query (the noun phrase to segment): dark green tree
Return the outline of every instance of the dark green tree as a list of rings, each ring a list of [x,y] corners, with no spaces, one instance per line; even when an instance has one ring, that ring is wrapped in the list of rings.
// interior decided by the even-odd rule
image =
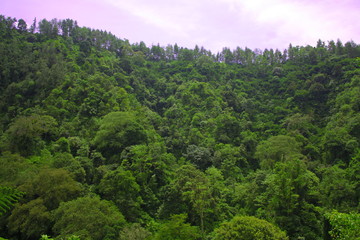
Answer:
[[[113,201],[120,210],[124,215],[127,220],[133,222],[137,220],[141,215],[141,208],[142,200],[139,194],[140,190],[140,186],[136,182],[134,177],[131,171],[124,170],[121,166],[114,171],[109,171],[104,177],[101,181],[98,187],[100,195],[105,199]]]
[[[27,26],[26,22],[22,19],[19,19],[17,27],[19,32],[22,33],[26,32],[27,30]]]
[[[39,198],[36,199],[21,205],[17,203],[15,208],[8,219],[8,225],[9,231],[15,238],[20,239],[38,239],[41,235],[49,232],[51,227],[52,220],[51,213],[45,205],[43,199]]]
[[[134,113],[126,112],[112,112],[105,116],[101,122],[99,130],[96,134],[94,141],[95,147],[107,158],[112,161],[111,159],[117,159],[120,155],[124,148],[133,145],[145,143],[147,142],[147,137],[146,132],[144,126],[140,122],[135,116]]]
[[[68,237],[74,235],[78,236],[82,239],[92,239],[96,240],[109,239],[117,239],[120,231],[126,222],[123,216],[112,202],[104,200],[100,200],[100,198],[96,196],[86,196],[88,197],[83,197],[70,201],[61,203],[58,209],[54,210],[54,223],[53,230],[60,238]]]
[[[28,156],[32,154],[37,153],[45,146],[46,142],[52,140],[53,137],[56,136],[57,126],[57,122],[53,117],[45,115],[32,115],[30,116],[23,116],[16,119],[10,126],[1,139],[3,147],[3,149],[12,151],[13,152],[17,152],[25,156]]]

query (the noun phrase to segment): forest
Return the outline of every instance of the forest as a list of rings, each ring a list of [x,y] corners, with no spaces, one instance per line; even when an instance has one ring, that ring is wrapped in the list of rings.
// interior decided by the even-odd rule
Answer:
[[[23,20],[0,15],[0,239],[39,240],[53,239],[60,240],[248,240],[252,239],[269,240],[355,240],[360,238],[360,46],[351,40],[343,44],[340,40],[319,41],[313,46],[290,46],[284,50],[273,49],[225,48],[220,52],[213,53],[203,47],[185,48],[175,44],[146,46],[145,42],[131,43],[108,32],[79,26],[75,20],[43,20],[27,23]]]

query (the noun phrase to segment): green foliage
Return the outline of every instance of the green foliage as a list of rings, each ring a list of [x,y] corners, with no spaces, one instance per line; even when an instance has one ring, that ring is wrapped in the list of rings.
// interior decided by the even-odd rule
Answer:
[[[356,213],[340,213],[335,211],[330,213],[325,214],[326,217],[330,223],[331,227],[331,229],[329,233],[333,240],[334,239],[339,240],[352,239],[356,240],[360,239],[360,235],[359,231],[360,225],[360,214]]]
[[[130,239],[135,240],[142,240],[151,239],[151,233],[142,227],[140,226],[141,225],[136,223],[129,226],[124,227],[120,234],[119,240],[126,240]]]
[[[265,181],[267,185],[267,189],[262,200],[265,205],[266,212],[264,212],[267,218],[272,220],[283,229],[286,230],[289,235],[314,239],[318,239],[321,233],[320,216],[319,210],[314,204],[318,199],[317,189],[319,182],[319,180],[315,174],[307,170],[306,165],[300,160],[295,159],[295,160],[282,163],[277,163],[275,167],[275,173],[269,175]],[[261,214],[260,208],[259,213]]]
[[[82,197],[71,201],[61,203],[58,209],[54,210],[54,222],[53,231],[61,237],[68,237],[74,235],[79,236],[80,239],[92,239],[96,240],[107,239],[117,239],[119,231],[125,224],[125,219],[121,213],[111,202],[104,200],[100,200],[100,198],[96,196],[90,196],[86,197]]]
[[[1,186],[0,187],[0,216],[2,215],[12,207],[15,202],[16,202],[22,197],[23,193],[15,189],[9,187]]]
[[[264,220],[249,216],[236,216],[228,222],[223,223],[219,228],[215,229],[215,235],[214,239],[219,240],[233,240],[237,239],[242,240],[251,240],[255,239],[264,240],[284,240],[289,239],[284,232],[274,225]]]
[[[56,168],[61,168],[65,169],[71,173],[76,181],[81,182],[85,182],[86,177],[86,172],[82,165],[84,164],[77,158],[74,158],[70,153],[58,152],[53,158],[52,166]]]
[[[168,200],[172,200],[172,198],[180,197],[181,201],[177,200],[178,204],[181,203],[178,207],[177,211],[181,210],[184,207],[187,211],[192,222],[200,226],[202,234],[204,234],[206,230],[210,228],[210,223],[218,219],[212,219],[213,215],[216,210],[217,199],[216,199],[211,187],[209,180],[205,174],[199,170],[194,166],[189,164],[181,166],[176,172],[176,176],[172,184],[171,183],[170,195]],[[165,202],[165,209],[168,202]]]
[[[47,235],[42,235],[40,239],[38,240],[53,240],[53,238],[52,238]],[[67,240],[79,240],[81,239],[77,236],[71,236],[67,238],[65,239]]]
[[[133,145],[144,143],[148,140],[146,134],[144,127],[139,122],[133,113],[125,112],[114,112],[110,113],[104,117],[100,124],[100,128],[95,137],[94,142],[94,146],[102,152],[105,157],[110,158],[116,158],[116,154],[119,156],[124,148]]]
[[[47,140],[48,142],[56,132],[56,128],[57,122],[53,117],[49,116],[32,115],[30,116],[26,116],[20,117],[13,122],[3,136],[2,142],[5,146],[4,148],[13,152],[17,152],[25,156],[28,156],[42,149]]]
[[[122,167],[127,170],[131,171],[137,183],[140,187],[139,193],[142,200],[142,208],[151,216],[155,216],[161,203],[160,200],[162,188],[168,184],[170,180],[171,169],[175,164],[175,159],[173,155],[166,152],[165,145],[160,142],[156,143],[151,143],[147,145],[136,145],[126,148],[121,155]]]
[[[189,225],[191,224],[186,223],[186,214],[180,214],[176,215],[173,215],[169,221],[162,224],[161,224],[159,229],[155,235],[154,238],[156,240],[194,240],[201,239],[201,233],[198,227],[194,226]]]
[[[82,190],[79,184],[70,176],[69,172],[63,169],[53,169],[43,169],[39,172],[37,176],[32,179],[28,182],[24,183],[20,188],[26,192],[26,199],[32,199],[41,198],[45,206],[50,210],[56,209],[59,205],[62,202],[71,200],[79,196]]]
[[[17,235],[19,239],[36,238],[40,236],[40,235],[49,231],[51,227],[51,223],[52,219],[51,214],[47,207],[44,205],[44,201],[40,198],[38,198],[27,203],[21,205],[17,204],[11,215],[8,219],[8,225],[10,233]]]
[[[53,147],[53,151],[56,152],[70,152],[70,144],[69,140],[63,137],[59,138],[54,144]]]
[[[321,213],[334,211],[355,212],[359,210],[360,188],[360,45],[353,42],[318,41],[316,46],[291,46],[283,51],[271,49],[257,50],[237,48],[233,50],[226,48],[215,54],[199,46],[191,49],[175,45],[162,46],[158,45],[147,46],[142,42],[133,44],[104,31],[81,27],[73,20],[35,20],[29,25],[22,19],[0,16],[0,184],[26,193],[12,206],[20,195],[1,195],[0,233],[7,239],[39,239],[43,233],[44,238],[66,239],[75,234],[83,239],[209,239],[232,222],[221,224],[226,220],[239,215],[256,216],[277,225],[287,232],[289,238],[321,239],[330,237],[325,230],[330,223]],[[347,227],[333,227],[333,234],[341,235],[339,230]],[[239,224],[251,232],[254,226]],[[265,229],[274,229],[261,221]],[[102,197],[87,197],[96,194]],[[249,221],[260,222],[250,217]],[[131,222],[128,226],[124,219]]]
[[[124,215],[128,221],[135,221],[140,215],[140,205],[143,201],[139,195],[140,187],[136,182],[134,177],[131,171],[124,170],[121,166],[114,171],[109,171],[104,177],[101,181],[98,187],[101,196],[108,200],[112,200]]]
[[[18,154],[12,154],[9,152],[4,152],[0,157],[0,181],[3,185],[12,186],[18,186],[23,180],[27,178],[31,178],[31,165],[22,157]]]
[[[358,206],[356,202],[356,186],[355,182],[351,181],[348,176],[347,171],[336,165],[323,169],[322,170],[322,180],[319,186],[320,195],[323,206],[329,209],[336,209],[343,211],[353,209],[355,210]]]
[[[209,149],[207,148],[201,147],[194,145],[189,145],[187,148],[186,152],[184,155],[190,162],[196,165],[201,169],[204,170],[210,166],[211,166],[212,160],[212,155]]]
[[[248,166],[247,161],[243,154],[245,150],[241,147],[237,147],[229,144],[219,144],[215,147],[214,160],[214,165],[221,170],[225,178],[229,178],[238,180],[242,178],[242,173]]]
[[[281,162],[288,161],[294,159],[300,159],[304,157],[300,151],[300,145],[294,137],[280,135],[272,137],[265,141],[260,143],[257,148],[255,155],[260,161],[260,166],[264,169],[270,169],[274,168],[274,167],[277,162]]]

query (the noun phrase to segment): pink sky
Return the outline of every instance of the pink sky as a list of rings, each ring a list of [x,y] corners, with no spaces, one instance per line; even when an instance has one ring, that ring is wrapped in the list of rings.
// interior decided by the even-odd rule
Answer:
[[[325,41],[341,39],[343,43],[352,40],[360,45],[360,0],[354,0],[172,0],[54,0],[0,0],[0,14],[26,20],[29,26],[35,17],[39,20],[45,18],[49,20],[54,18],[61,19],[71,18],[78,21],[79,25],[109,31],[122,39],[126,38],[132,43],[143,41],[149,46],[158,43],[162,46],[176,43],[183,47],[193,48],[196,44],[214,52],[220,51],[224,47],[234,48],[238,47],[255,49],[276,48],[283,49],[288,47],[289,43],[296,45],[315,45],[318,39]]]

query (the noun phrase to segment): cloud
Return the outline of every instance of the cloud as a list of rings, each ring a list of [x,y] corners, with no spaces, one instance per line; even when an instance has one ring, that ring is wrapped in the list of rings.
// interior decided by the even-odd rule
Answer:
[[[225,4],[220,0],[212,1],[199,0],[165,1],[161,0],[153,1],[134,0],[125,2],[113,0],[105,0],[110,4],[119,9],[125,10],[135,16],[142,19],[149,27],[153,27],[162,30],[163,34],[156,36],[160,41],[171,40],[169,43],[176,42],[191,48],[197,44],[216,51],[220,50],[227,45],[234,45],[234,41],[241,43],[241,39],[245,36],[244,32],[252,31],[250,25],[246,23],[248,21],[242,17],[241,11],[232,11],[229,5]],[[221,47],[220,44],[226,44]]]
[[[47,1],[33,0],[2,0],[3,15],[11,12],[10,16],[26,18],[31,21],[35,16],[39,19],[45,17],[49,19],[56,18],[72,18],[76,20],[83,26],[110,31],[121,38],[125,38],[133,42],[143,41],[148,45],[159,43],[163,46],[176,43],[180,46],[192,48],[197,44],[215,52],[221,51],[224,46],[234,49],[238,46],[243,48],[248,47],[254,49],[274,48],[285,49],[290,43],[297,45],[316,44],[317,39],[328,40],[335,40],[339,38],[344,42],[352,39],[356,42],[360,42],[360,24],[358,20],[360,5],[359,0],[218,0],[170,0],[81,0],[77,1],[69,0],[58,1],[52,0]]]
[[[263,0],[253,0],[249,1],[243,0],[221,0],[225,3],[230,4],[232,9],[241,9],[245,10],[247,16],[254,22],[259,25],[262,32],[272,32],[268,40],[264,34],[259,34],[264,39],[259,39],[258,44],[264,47],[265,42],[270,47],[284,47],[284,44],[290,42],[301,45],[308,44],[313,44],[320,38],[324,40],[335,40],[338,38],[347,38],[344,40],[349,40],[352,38],[359,38],[359,35],[354,34],[360,25],[358,21],[350,23],[358,17],[359,11],[359,4],[355,1],[347,0],[343,1],[329,0],[298,0],[294,1],[282,0],[273,0],[269,1]]]
[[[320,38],[325,40],[336,39],[342,36],[348,38],[352,30],[350,26],[342,26],[340,19],[345,18],[344,13],[352,1],[333,1],[327,0],[317,1],[299,0],[295,1],[277,0],[219,0],[207,1],[179,0],[175,1],[159,0],[153,1],[137,0],[127,1],[105,0],[116,8],[124,10],[140,19],[150,28],[152,27],[158,29],[157,41],[168,41],[182,43],[187,47],[192,47],[196,44],[203,45],[217,51],[226,46],[233,48],[237,46],[243,47],[247,46],[253,48],[286,48],[290,42],[296,45],[313,44]],[[355,19],[354,12],[350,12],[349,19]]]
[[[174,36],[184,37],[188,37],[187,32],[188,34],[189,29],[193,29],[197,27],[195,24],[196,20],[196,17],[189,18],[188,15],[191,10],[191,1],[163,1],[159,0],[155,1],[149,1],[137,0],[127,1],[105,0],[109,3],[115,7],[126,11],[136,16],[144,21],[147,25],[161,29]],[[193,12],[195,15],[196,13],[194,10]]]

